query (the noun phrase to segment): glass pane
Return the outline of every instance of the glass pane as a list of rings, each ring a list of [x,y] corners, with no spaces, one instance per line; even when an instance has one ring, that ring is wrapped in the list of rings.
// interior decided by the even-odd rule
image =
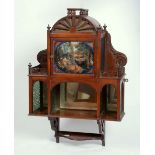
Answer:
[[[58,92],[59,90],[59,85],[58,85],[54,87],[51,92],[52,96],[51,94],[52,99],[51,102],[52,100],[52,104],[51,108],[53,109],[51,109],[53,113],[54,112],[57,111],[59,108],[59,98],[58,100],[60,92]]]
[[[53,100],[52,107],[53,107],[52,111],[54,111],[58,110],[58,108],[62,109],[66,109],[83,110],[95,110],[97,109],[96,98],[96,94],[95,90],[88,85],[74,82],[68,82],[66,83],[62,83],[53,88],[52,92],[54,96],[52,96]],[[56,89],[59,90],[59,94],[58,91],[56,94]],[[59,89],[58,87],[59,85]],[[55,91],[55,95],[54,93]]]
[[[55,43],[54,54],[54,72],[59,73],[67,73],[84,74],[92,74],[93,72],[94,58],[93,43],[91,42],[57,42]]]
[[[116,91],[115,87],[111,86],[113,85],[108,85],[107,88],[107,111],[117,111],[117,103],[116,105],[117,102]]]
[[[101,113],[112,112],[116,112],[117,110],[117,96],[116,89],[113,85],[109,84],[107,85],[106,85],[102,88],[101,97]]]
[[[33,111],[34,111],[40,108],[40,85],[39,81],[36,81],[33,85]]]
[[[43,111],[47,110],[47,105],[48,107],[47,102],[48,104],[47,91],[47,84],[42,81],[36,81],[35,83],[34,81],[33,88],[33,112],[36,111]]]

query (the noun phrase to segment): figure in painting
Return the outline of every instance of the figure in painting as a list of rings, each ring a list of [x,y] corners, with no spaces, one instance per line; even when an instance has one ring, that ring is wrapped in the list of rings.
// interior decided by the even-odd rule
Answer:
[[[89,73],[89,72],[91,73],[93,66],[93,51],[92,47],[87,44],[83,42],[66,42],[61,44],[56,48],[55,55],[55,60],[57,60],[56,65],[56,67],[58,67],[60,71],[60,72],[71,73],[80,73],[78,74]]]

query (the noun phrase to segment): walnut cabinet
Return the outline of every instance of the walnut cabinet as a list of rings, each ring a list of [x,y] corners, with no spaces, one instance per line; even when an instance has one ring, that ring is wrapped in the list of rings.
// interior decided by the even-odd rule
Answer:
[[[38,116],[47,116],[51,125],[51,129],[55,131],[56,142],[58,143],[61,136],[73,140],[101,140],[103,145],[105,145],[105,121],[121,121],[124,115],[124,97],[125,83],[128,79],[125,79],[125,66],[127,62],[127,58],[125,54],[119,52],[114,49],[111,42],[111,38],[106,25],[102,26],[93,18],[88,15],[88,9],[70,8],[67,11],[67,15],[59,20],[51,27],[48,24],[47,31],[47,48],[38,53],[37,58],[39,65],[33,67],[29,63],[29,115]],[[60,118],[87,119],[96,120],[99,128],[99,133],[72,132],[60,130]]]

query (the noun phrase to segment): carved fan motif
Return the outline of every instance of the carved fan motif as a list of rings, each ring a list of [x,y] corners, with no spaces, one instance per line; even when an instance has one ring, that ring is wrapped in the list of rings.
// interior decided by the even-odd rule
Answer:
[[[83,32],[94,32],[95,30],[95,29],[92,23],[91,23],[85,18],[80,16],[76,16],[68,17],[68,16],[60,20],[53,26],[52,31],[55,32],[61,31],[62,32],[76,32],[74,31]]]

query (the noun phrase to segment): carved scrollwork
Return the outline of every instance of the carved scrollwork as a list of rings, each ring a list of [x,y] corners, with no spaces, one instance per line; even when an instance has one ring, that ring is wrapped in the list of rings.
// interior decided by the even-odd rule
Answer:
[[[80,15],[88,15],[88,10],[86,9],[84,10],[80,10]]]
[[[40,65],[38,65],[34,67],[31,67],[30,72],[31,74],[35,73],[40,72]]]
[[[125,66],[127,62],[127,58],[126,55],[120,52],[115,50],[111,44],[111,49],[114,54],[115,58],[116,58],[116,62],[121,66]]]
[[[45,49],[41,51],[37,54],[37,59],[41,66],[42,67],[47,67],[47,49]]]
[[[75,10],[68,9],[68,11],[67,15],[70,16],[76,15],[76,14]]]
[[[89,16],[88,15],[88,11],[87,9],[73,8],[68,8],[67,16],[64,17],[59,20],[55,23],[50,31],[51,32],[57,33],[64,32],[94,32],[96,33],[98,29],[98,28],[102,29],[99,23],[93,18]],[[77,15],[77,10],[80,13],[78,14]]]
[[[66,10],[68,10],[67,14],[68,16],[72,16],[77,15],[76,12],[77,11],[79,11],[79,15],[88,15],[88,9],[74,8],[69,8]]]
[[[118,64],[117,70],[118,74],[117,72],[118,76],[122,76],[125,72],[125,67],[124,66],[126,65],[127,61],[127,57],[125,56],[126,55],[120,52],[117,52],[114,54],[116,59],[116,63]]]
[[[52,28],[51,32],[71,32],[75,31],[80,32],[96,32],[97,28],[91,23],[92,22],[88,20],[87,17],[83,16],[67,16],[61,19],[57,22],[56,22]]]
[[[104,28],[103,33],[105,40],[105,45],[106,59],[107,67],[106,65],[105,71],[103,75],[108,76],[123,76],[121,75],[125,74],[125,69],[124,65],[125,66],[127,62],[127,58],[125,54],[122,53],[115,50],[112,45],[111,41],[111,37],[110,35],[106,29],[107,28]]]
[[[47,75],[47,49],[45,49],[41,51],[37,54],[37,59],[40,64],[36,66],[32,67],[33,66],[29,64],[28,67],[29,65],[29,74],[32,75],[32,74],[35,75],[42,75],[40,74],[45,75]]]

